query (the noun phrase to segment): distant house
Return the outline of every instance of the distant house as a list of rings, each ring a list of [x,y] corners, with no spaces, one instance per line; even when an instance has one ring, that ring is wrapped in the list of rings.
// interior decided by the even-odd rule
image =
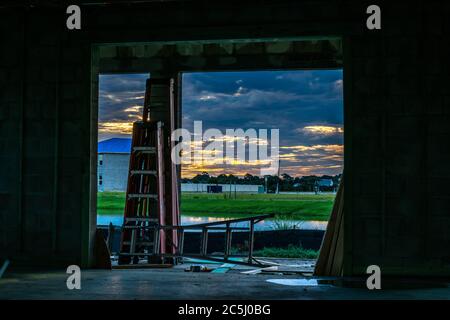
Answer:
[[[336,191],[336,187],[332,179],[320,179],[315,182],[314,189],[315,192],[328,191]]]
[[[320,179],[318,182],[319,187],[333,187],[334,184],[332,179]]]
[[[258,193],[264,193],[264,186],[260,185],[253,185],[231,184],[217,184],[195,183],[181,183],[181,191],[184,192],[212,193],[225,193],[230,192],[255,194]]]
[[[131,139],[123,138],[113,138],[111,139],[105,140],[98,143],[97,183],[98,190],[99,192],[108,191],[126,191],[131,143]]]

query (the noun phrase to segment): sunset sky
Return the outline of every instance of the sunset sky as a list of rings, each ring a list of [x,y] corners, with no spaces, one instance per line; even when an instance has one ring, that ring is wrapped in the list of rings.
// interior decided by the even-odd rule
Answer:
[[[225,129],[280,129],[280,145],[281,173],[287,173],[293,176],[333,174],[341,173],[343,164],[343,93],[342,70],[322,70],[320,71],[281,71],[198,73],[183,74],[182,101],[183,127],[193,132],[193,121],[203,120],[203,129],[216,128],[225,133]],[[145,86],[146,74],[100,75],[99,114],[99,141],[114,137],[130,137],[132,121],[140,120]],[[233,165],[216,164],[210,161],[199,165],[183,165],[183,177],[189,177],[205,171],[213,175],[224,173],[238,175],[249,173],[258,175],[262,165],[257,162],[246,162],[238,161]]]

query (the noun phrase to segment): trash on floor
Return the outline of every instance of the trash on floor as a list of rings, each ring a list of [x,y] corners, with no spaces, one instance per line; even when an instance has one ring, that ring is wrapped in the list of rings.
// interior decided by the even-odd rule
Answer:
[[[230,264],[227,263],[223,264],[219,267],[214,269],[212,272],[213,273],[225,273],[229,271],[231,269],[237,265],[233,264]]]
[[[214,269],[207,268],[206,266],[202,265],[192,265],[187,268],[186,267],[185,272],[209,272],[213,270]]]

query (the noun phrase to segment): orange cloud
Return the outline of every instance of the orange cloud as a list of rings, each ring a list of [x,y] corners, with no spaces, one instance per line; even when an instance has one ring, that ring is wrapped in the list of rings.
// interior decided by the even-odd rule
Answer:
[[[317,135],[327,135],[342,134],[344,131],[342,127],[336,126],[312,125],[314,126],[306,126],[302,128],[297,130],[297,131],[301,131],[308,134]]]
[[[98,124],[98,128],[99,134],[127,134],[131,135],[133,126],[133,122],[102,122]]]

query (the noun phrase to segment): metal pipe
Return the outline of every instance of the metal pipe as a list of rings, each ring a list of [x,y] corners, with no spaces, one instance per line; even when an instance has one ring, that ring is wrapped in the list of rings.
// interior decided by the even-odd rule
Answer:
[[[251,263],[252,261],[253,256],[253,252],[254,234],[254,222],[252,219],[250,222],[249,239],[248,247],[249,246],[248,262]]]

